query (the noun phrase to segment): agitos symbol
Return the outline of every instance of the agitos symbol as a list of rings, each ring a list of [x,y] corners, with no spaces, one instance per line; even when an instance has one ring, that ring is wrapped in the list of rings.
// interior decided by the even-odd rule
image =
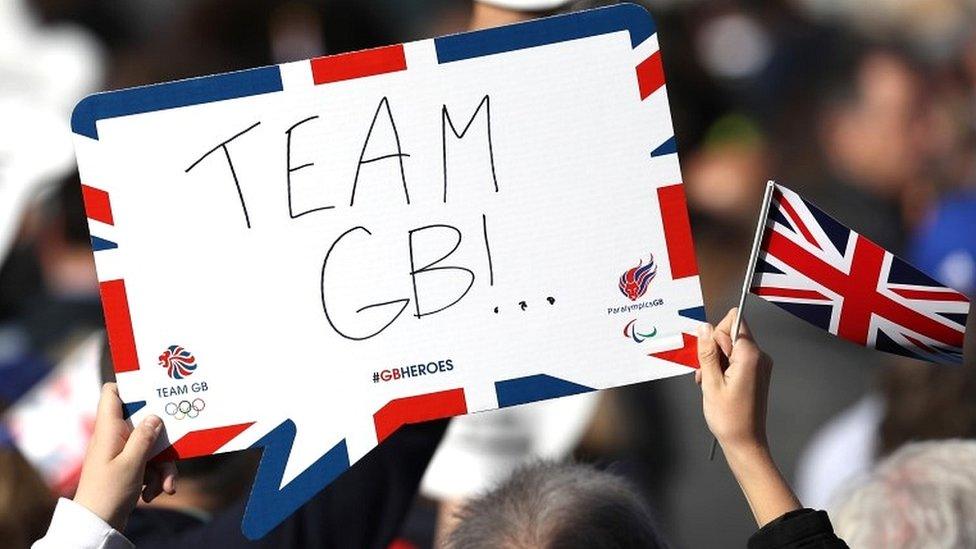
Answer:
[[[650,333],[640,333],[635,326],[637,320],[633,319],[626,325],[623,332],[625,337],[633,339],[637,343],[641,343],[647,339],[656,336],[657,330],[655,326]]]

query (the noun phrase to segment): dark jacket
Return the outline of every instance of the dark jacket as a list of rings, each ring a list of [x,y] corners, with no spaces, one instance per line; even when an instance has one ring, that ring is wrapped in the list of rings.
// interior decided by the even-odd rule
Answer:
[[[809,509],[800,509],[787,513],[764,526],[751,537],[748,542],[748,549],[847,549],[847,544],[836,536],[826,512]]]
[[[354,465],[265,537],[255,541],[247,540],[240,531],[246,501],[240,501],[205,524],[179,512],[141,509],[131,518],[125,534],[140,549],[163,548],[195,549],[254,548],[386,548],[400,531],[401,524],[414,499],[419,483],[447,425],[448,419],[403,427]]]

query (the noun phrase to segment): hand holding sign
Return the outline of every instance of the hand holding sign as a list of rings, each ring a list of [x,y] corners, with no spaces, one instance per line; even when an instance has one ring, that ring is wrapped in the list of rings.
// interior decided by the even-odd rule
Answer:
[[[175,491],[176,468],[173,463],[147,465],[152,446],[162,431],[162,422],[158,416],[149,415],[134,428],[127,426],[122,418],[121,405],[116,385],[109,382],[103,386],[98,408],[94,434],[88,449],[74,501],[89,510],[119,532],[123,531],[129,515],[135,507],[140,496],[148,503],[164,492],[172,495]]]
[[[243,528],[250,537],[261,536],[404,423],[487,410],[690,372],[697,365],[694,332],[704,313],[654,26],[648,14],[637,6],[623,5],[505,27],[258,69],[91,96],[76,108],[73,125],[119,391],[134,422],[150,412],[162,417],[167,427],[158,460],[258,447],[265,448]]]

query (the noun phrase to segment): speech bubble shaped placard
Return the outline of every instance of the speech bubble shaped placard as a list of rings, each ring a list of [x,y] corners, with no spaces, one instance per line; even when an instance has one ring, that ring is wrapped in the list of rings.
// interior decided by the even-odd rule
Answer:
[[[635,5],[620,5],[504,27],[316,59],[90,96],[79,104],[71,118],[114,365],[125,408],[134,421],[152,412],[165,420],[166,436],[157,459],[183,458],[258,447],[265,448],[243,525],[246,536],[261,537],[403,424],[497,408],[676,375],[695,367],[693,332],[705,315],[653,20]]]

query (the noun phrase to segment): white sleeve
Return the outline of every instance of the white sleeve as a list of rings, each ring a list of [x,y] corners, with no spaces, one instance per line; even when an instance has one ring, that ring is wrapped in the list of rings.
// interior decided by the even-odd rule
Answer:
[[[67,499],[61,498],[58,502],[50,525],[46,535],[32,545],[32,549],[134,549],[134,545],[120,533],[114,529],[85,507]]]

